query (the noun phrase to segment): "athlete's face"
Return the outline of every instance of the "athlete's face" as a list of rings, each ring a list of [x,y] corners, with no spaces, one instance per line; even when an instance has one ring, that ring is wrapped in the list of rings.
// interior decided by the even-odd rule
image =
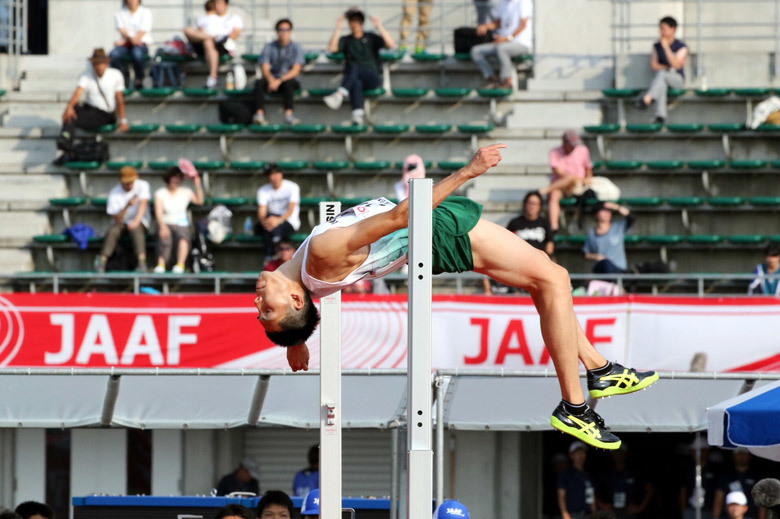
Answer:
[[[286,277],[277,271],[269,272],[265,271],[260,273],[256,282],[256,295],[254,304],[258,311],[258,321],[262,324],[266,331],[273,332],[283,331],[278,324],[286,315],[289,309],[300,310],[304,305],[304,297],[295,291],[294,287]]]

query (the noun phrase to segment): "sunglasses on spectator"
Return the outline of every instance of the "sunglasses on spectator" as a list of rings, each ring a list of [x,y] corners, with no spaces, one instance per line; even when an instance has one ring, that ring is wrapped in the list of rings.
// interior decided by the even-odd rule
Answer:
[[[277,28],[276,31],[279,32],[291,32],[292,29],[290,28]]]

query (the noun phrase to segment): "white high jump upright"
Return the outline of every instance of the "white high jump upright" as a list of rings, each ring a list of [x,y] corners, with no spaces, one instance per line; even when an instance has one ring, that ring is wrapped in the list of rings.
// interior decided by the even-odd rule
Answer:
[[[342,514],[342,437],[341,358],[341,293],[337,292],[320,299],[320,431],[320,461],[321,473],[326,476],[320,478],[320,519],[340,519]],[[333,219],[341,211],[339,202],[321,202],[319,206],[320,212],[320,223],[324,223]]]
[[[429,519],[432,513],[433,483],[432,416],[432,331],[431,327],[432,295],[432,191],[433,181],[429,179],[411,179],[410,183],[409,214],[408,291],[407,416],[408,451],[407,456],[407,519]]]

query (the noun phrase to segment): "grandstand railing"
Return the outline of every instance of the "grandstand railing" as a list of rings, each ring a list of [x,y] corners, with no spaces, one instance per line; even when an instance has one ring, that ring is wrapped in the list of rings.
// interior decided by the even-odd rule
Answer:
[[[128,272],[97,274],[89,272],[55,273],[29,272],[31,273],[0,274],[0,287],[9,290],[25,288],[32,293],[47,291],[58,293],[65,291],[102,288],[106,291],[120,291],[141,294],[144,288],[160,287],[159,292],[165,294],[179,292],[184,287],[194,288],[199,292],[207,291],[215,294],[243,292],[252,292],[257,273],[232,273],[226,272],[177,275],[167,274],[145,274]],[[617,284],[621,293],[626,290],[657,294],[695,294],[699,297],[718,296],[727,293],[731,295],[747,294],[748,285],[757,276],[745,273],[621,274],[572,273],[570,276],[574,285],[583,286],[592,280],[609,281]],[[434,290],[459,294],[481,292],[484,276],[471,272],[457,274],[444,274],[436,276]],[[388,287],[392,293],[405,291],[407,275],[396,273],[385,277]],[[780,279],[780,274],[764,276],[771,280]]]
[[[0,48],[6,48],[9,57],[6,69],[6,74],[13,87],[17,86],[21,75],[20,62],[20,55],[28,53],[28,37],[27,30],[28,8],[28,0],[0,0]]]

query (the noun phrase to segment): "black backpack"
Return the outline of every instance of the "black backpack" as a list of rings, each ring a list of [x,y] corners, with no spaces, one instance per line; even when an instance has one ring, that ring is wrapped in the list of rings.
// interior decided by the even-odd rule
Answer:
[[[219,119],[224,124],[239,124],[246,125],[251,123],[253,116],[255,112],[253,104],[249,101],[245,100],[227,100],[219,103]]]
[[[493,40],[493,36],[492,31],[488,31],[485,35],[479,37],[476,33],[476,28],[470,27],[461,27],[454,30],[454,45],[455,53],[460,54],[470,53],[471,48],[479,44],[490,42]]]
[[[72,162],[98,162],[103,163],[109,160],[110,156],[108,143],[92,139],[86,139],[74,145],[67,153],[67,161]]]
[[[208,272],[213,272],[215,262],[212,254],[209,252],[206,239],[207,227],[205,221],[200,221],[195,224],[195,234],[192,240],[192,247],[191,251],[193,263],[192,268],[193,273]]]

